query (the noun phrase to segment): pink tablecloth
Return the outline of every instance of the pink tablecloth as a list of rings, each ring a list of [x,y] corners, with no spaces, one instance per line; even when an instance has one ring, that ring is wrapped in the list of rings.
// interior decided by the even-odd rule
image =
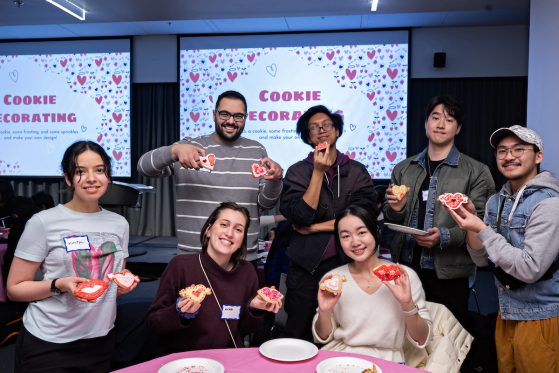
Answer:
[[[119,370],[114,372],[123,373],[153,373],[166,363],[180,358],[193,357],[200,357],[213,359],[219,361],[224,365],[226,373],[255,373],[259,372],[272,373],[315,373],[317,364],[323,360],[333,357],[344,356],[351,356],[368,360],[373,362],[379,366],[384,373],[406,373],[421,372],[420,370],[388,361],[364,355],[320,350],[317,356],[301,362],[280,362],[265,358],[259,352],[257,348],[244,348],[239,350],[231,349],[223,349],[194,351],[172,354],[136,365]]]

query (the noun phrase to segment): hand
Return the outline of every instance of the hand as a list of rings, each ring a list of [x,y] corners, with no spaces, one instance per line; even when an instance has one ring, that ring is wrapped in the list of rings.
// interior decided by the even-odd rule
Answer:
[[[439,228],[433,227],[435,228],[430,228],[426,231],[430,234],[426,235],[412,235],[413,237],[416,241],[418,245],[424,247],[428,248],[432,248],[438,246],[440,243],[440,232]]]
[[[406,270],[400,264],[396,264],[400,271],[400,277],[394,280],[394,284],[388,281],[383,281],[397,301],[403,306],[408,304],[413,303],[412,299],[410,282],[409,281],[409,277]]]
[[[76,289],[81,282],[88,281],[88,279],[81,277],[75,277],[69,276],[71,277],[67,277],[59,278],[56,282],[56,286],[62,293],[67,292],[71,294],[73,294]]]
[[[457,224],[461,229],[478,233],[482,230],[486,228],[486,224],[476,215],[475,208],[473,214],[468,207],[467,205],[466,208],[462,204],[458,209],[454,210],[446,208],[451,217],[455,220]]]
[[[265,157],[260,160],[260,164],[265,167],[267,168],[267,173],[262,177],[266,180],[275,181],[280,181],[283,176],[283,170],[280,165],[268,157]]]
[[[330,147],[328,147],[324,150],[319,151],[315,149],[314,154],[314,169],[319,170],[317,171],[325,172],[332,166],[333,162],[334,161],[330,159],[329,153],[330,151]]]
[[[200,308],[201,304],[192,300],[193,299],[188,299],[182,298],[177,304],[177,306],[182,313],[193,313],[197,312]]]
[[[135,280],[132,285],[128,288],[122,288],[119,286],[117,286],[117,297],[127,294],[135,289],[140,280]],[[124,269],[120,272],[129,272],[130,274],[130,271],[126,269]]]
[[[179,144],[181,143],[172,145],[171,151],[173,159],[181,164],[185,168],[189,169],[190,168],[198,170],[201,166],[199,161],[200,157],[205,155],[205,150],[196,146],[188,144]]]
[[[405,206],[407,201],[407,192],[401,200],[398,200],[397,196],[396,195],[392,193],[392,188],[393,184],[390,184],[388,188],[386,190],[386,199],[391,209],[398,212],[402,210]]]
[[[314,232],[313,225],[309,226],[304,226],[292,225],[293,230],[302,235],[306,235],[313,234]]]
[[[327,313],[331,312],[334,306],[338,303],[341,293],[334,295],[333,293],[323,290],[319,289],[317,297],[318,301],[318,305],[319,311]],[[322,281],[327,280],[333,276],[328,274]]]
[[[266,311],[276,313],[280,310],[282,305],[282,301],[280,300],[276,302],[270,303],[268,303],[261,299],[259,296],[255,296],[251,301],[249,305],[250,308],[263,310]]]

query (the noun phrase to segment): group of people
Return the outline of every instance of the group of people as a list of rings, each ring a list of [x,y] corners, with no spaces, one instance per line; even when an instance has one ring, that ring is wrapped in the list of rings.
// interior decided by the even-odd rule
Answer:
[[[468,280],[477,266],[489,266],[495,274],[500,306],[495,337],[500,372],[558,371],[559,359],[554,349],[559,345],[559,242],[554,240],[559,223],[559,182],[548,172],[539,170],[543,157],[543,142],[536,132],[524,127],[501,128],[493,133],[489,142],[495,150],[498,169],[508,180],[498,194],[488,167],[459,151],[453,141],[464,125],[462,108],[452,97],[434,97],[425,114],[426,150],[395,165],[382,210],[385,221],[427,231],[425,235],[395,233],[389,246],[401,276],[393,281],[382,281],[370,269],[387,262],[378,256],[380,239],[377,218],[379,211],[375,186],[365,166],[348,157],[335,146],[344,129],[343,117],[321,105],[311,107],[298,119],[296,131],[312,150],[306,158],[290,166],[285,174],[260,143],[242,137],[248,108],[244,95],[230,90],[217,97],[213,117],[216,131],[208,135],[190,138],[145,153],[137,164],[141,175],[175,177],[175,220],[180,254],[171,260],[161,278],[159,290],[147,316],[147,326],[160,337],[159,354],[188,350],[244,347],[243,337],[261,328],[266,312],[277,313],[283,302],[267,303],[256,295],[259,285],[253,262],[257,248],[260,212],[276,205],[287,220],[289,265],[284,306],[288,316],[282,336],[306,339],[333,350],[356,352],[404,363],[404,341],[422,350],[429,342],[434,329],[426,302],[444,303],[461,323],[467,323],[469,289]],[[78,369],[82,371],[107,371],[114,339],[113,329],[117,297],[127,292],[111,284],[109,290],[95,303],[78,301],[72,292],[84,279],[105,277],[110,273],[125,269],[128,246],[128,225],[124,218],[100,208],[99,201],[112,177],[109,157],[98,144],[82,141],[68,148],[61,163],[65,180],[74,195],[69,202],[32,216],[21,238],[8,279],[8,293],[11,299],[30,302],[16,349],[18,371]],[[180,290],[192,284],[203,284],[213,292],[201,303],[179,296]],[[444,207],[437,198],[444,193],[463,193],[469,202],[454,210]],[[335,274],[346,278],[342,292],[334,294],[319,289],[319,283]],[[216,161],[211,172],[202,171],[205,155],[213,153]],[[257,162],[267,171],[260,179],[251,176],[251,164]],[[69,237],[86,237],[89,247],[70,246]],[[392,185],[406,185],[409,189],[403,198],[392,192]],[[76,250],[80,252],[88,267],[76,264]],[[111,250],[99,250],[109,241]],[[42,278],[34,279],[38,269]]]

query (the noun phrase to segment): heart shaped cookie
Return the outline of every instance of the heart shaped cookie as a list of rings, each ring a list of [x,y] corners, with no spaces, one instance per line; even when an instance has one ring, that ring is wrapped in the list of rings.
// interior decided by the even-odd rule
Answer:
[[[192,284],[192,285],[179,291],[179,295],[186,299],[190,299],[197,303],[201,303],[207,295],[211,295],[212,293],[211,289],[208,288],[201,284]]]
[[[321,281],[319,285],[320,290],[327,291],[335,295],[339,294],[342,290],[343,284],[346,280],[345,275],[336,274],[332,274]]]
[[[214,154],[212,153],[210,153],[205,156],[203,156],[199,158],[200,162],[200,165],[204,168],[211,170],[213,170],[213,169],[215,165],[215,160],[216,158]]]
[[[122,272],[118,272],[111,274],[108,275],[108,278],[114,282],[120,287],[126,289],[130,288],[135,282],[140,282],[140,281],[139,277],[135,275],[128,271],[120,271]]]
[[[277,290],[274,286],[270,287],[266,287],[262,288],[257,291],[258,296],[267,303],[275,303],[283,299],[283,294]]]
[[[256,178],[263,176],[267,174],[267,171],[265,167],[258,163],[254,163],[251,165],[251,169],[253,177]]]
[[[392,194],[396,196],[398,200],[401,200],[406,195],[409,190],[409,189],[406,185],[402,184],[403,185],[393,185],[391,189],[392,190]]]

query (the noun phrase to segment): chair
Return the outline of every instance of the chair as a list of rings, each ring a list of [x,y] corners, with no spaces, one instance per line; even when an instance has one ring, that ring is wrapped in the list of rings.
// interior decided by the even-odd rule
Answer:
[[[284,309],[285,298],[282,306],[278,312],[275,317],[274,324],[272,330],[274,333],[274,329],[279,328],[281,331],[285,327],[287,319],[287,314]],[[285,273],[281,273],[280,278],[279,289],[278,289],[281,293],[285,295],[287,290],[286,282],[287,274]]]
[[[444,305],[430,302],[426,302],[432,321],[432,339],[424,349],[419,349],[411,344],[407,339],[404,345],[404,354],[407,365],[426,370],[433,373],[458,373],[463,362],[471,347],[473,338],[463,327],[449,310]]]

